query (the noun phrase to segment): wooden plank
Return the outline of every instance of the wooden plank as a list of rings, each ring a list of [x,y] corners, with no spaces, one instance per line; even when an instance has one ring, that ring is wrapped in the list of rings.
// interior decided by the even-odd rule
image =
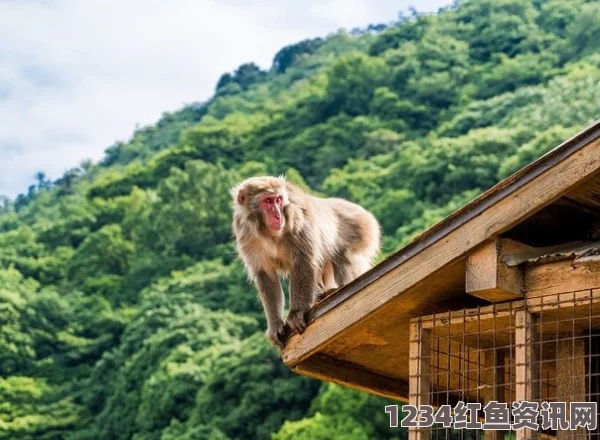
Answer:
[[[565,196],[574,201],[578,203],[588,206],[594,209],[595,207],[595,213],[600,212],[600,177],[596,177],[587,185],[580,187],[576,188]]]
[[[490,330],[493,319],[499,320],[509,317],[518,311],[527,310],[533,314],[543,313],[548,316],[549,320],[547,324],[551,324],[552,312],[561,313],[567,318],[587,318],[589,313],[589,307],[593,305],[594,322],[598,316],[596,309],[600,309],[600,289],[590,289],[582,291],[561,293],[498,304],[477,308],[468,309],[430,315],[420,317],[424,329],[444,329],[448,326],[454,326],[462,328],[463,324],[469,328],[480,323],[482,331]]]
[[[404,402],[408,402],[409,391],[409,387],[407,382],[373,373],[351,364],[347,363],[322,355],[316,355],[295,366],[292,370],[297,373],[325,381],[331,382],[361,391]]]
[[[380,309],[370,319],[358,322],[352,332],[320,352],[355,364],[365,366],[371,371],[387,376],[403,378],[408,381],[408,360],[409,354],[408,337],[410,316],[416,316],[431,313],[435,310],[449,310],[453,308],[444,306],[446,299],[451,299],[454,295],[459,294],[466,296],[463,306],[474,307],[478,300],[474,297],[464,295],[464,260],[455,265],[444,267],[439,276],[419,284],[417,290],[406,293],[411,296],[418,296],[425,307],[413,308],[415,304],[400,297],[387,307]]]
[[[525,306],[525,301],[512,301],[514,302],[500,304],[493,306],[488,306],[431,315],[421,317],[423,323],[423,327],[427,329],[440,329],[449,326],[458,326],[474,324],[478,322],[491,321],[495,318],[498,319],[511,316],[517,310],[522,310]]]
[[[515,401],[538,401],[539,392],[539,361],[538,357],[539,349],[539,341],[537,333],[535,316],[525,310],[516,311],[515,318],[515,386],[516,390],[515,397]],[[526,428],[516,430],[516,439],[521,440],[538,438],[538,432]]]
[[[585,341],[581,334],[571,332],[558,335],[562,341],[558,343],[556,359],[556,401],[567,402],[567,414],[569,414],[569,402],[586,402],[586,362]],[[561,430],[557,431],[557,439],[562,440],[571,439],[580,440],[587,439],[586,430],[580,427],[576,430],[572,431]]]
[[[524,286],[522,272],[519,267],[510,267],[501,261],[502,257],[508,254],[518,252],[524,249],[530,250],[532,248],[512,240],[504,239],[495,239],[482,246],[468,256],[466,264],[465,288],[467,293],[491,302],[503,301],[523,298]]]
[[[486,403],[493,400],[500,402],[505,402],[505,389],[504,385],[505,379],[505,353],[499,349],[491,349],[485,351],[486,381],[486,385],[484,397]]]
[[[586,262],[576,263],[568,260],[566,261],[560,261],[527,267],[524,272],[524,277],[526,290],[526,294],[528,298],[558,294],[570,291],[578,291],[590,289],[600,288],[600,264],[597,262]]]
[[[591,176],[600,169],[600,140],[595,133],[587,133],[588,138],[577,140],[582,144],[568,154],[565,148],[559,152],[566,155],[535,177],[521,175],[527,181],[490,206],[481,214],[471,218],[430,244],[408,259],[399,256],[371,271],[333,297],[339,301],[341,292],[344,300],[317,317],[302,335],[292,335],[282,353],[283,360],[289,366],[293,366],[315,353],[327,343],[332,343],[347,330],[387,303],[401,295],[411,287],[437,272],[443,267],[464,256],[471,250],[485,241],[495,237],[560,197],[564,193]],[[311,319],[316,315],[312,310]]]
[[[409,404],[416,406],[427,405],[431,404],[431,331],[423,328],[419,320],[414,320],[410,323],[409,338]],[[409,440],[429,440],[430,434],[430,428],[418,428],[409,428]]]
[[[595,217],[600,218],[600,198],[597,200],[586,199],[584,200],[578,199],[577,196],[571,198],[573,193],[573,192],[564,196],[557,202],[558,205],[567,207],[572,208],[575,210],[584,212]],[[578,187],[573,191],[579,191],[590,186],[594,186],[598,183],[586,182],[586,184]],[[592,180],[596,181],[599,179],[596,177]]]
[[[491,401],[506,402],[504,382],[505,382],[505,360],[504,351],[497,349],[486,350],[484,355],[485,359],[485,367],[486,387],[484,390],[484,405]],[[504,440],[505,431],[490,430],[486,430],[483,437],[487,440]]]

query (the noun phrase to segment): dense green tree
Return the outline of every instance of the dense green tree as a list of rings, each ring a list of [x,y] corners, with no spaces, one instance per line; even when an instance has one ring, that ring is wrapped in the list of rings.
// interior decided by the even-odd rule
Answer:
[[[173,168],[169,177],[160,183],[157,190],[157,197],[151,206],[151,210],[145,217],[146,223],[138,225],[143,230],[139,232],[134,230],[134,234],[154,239],[156,241],[141,243],[148,248],[157,250],[167,255],[188,255],[195,258],[210,257],[219,252],[219,246],[228,242],[231,238],[230,225],[231,198],[229,191],[237,179],[236,174],[226,170],[221,166],[197,161],[187,163],[184,170]],[[147,231],[148,227],[153,233]]]
[[[200,425],[214,426],[231,438],[267,438],[279,429],[285,420],[293,420],[302,417],[306,412],[320,385],[315,381],[292,375],[273,348],[267,345],[262,331],[242,341],[237,345],[223,348],[216,355],[206,382],[197,392],[195,405],[188,424],[194,428]],[[220,401],[221,405],[213,405],[216,400]]]
[[[284,47],[275,56],[273,60],[273,69],[278,73],[284,73],[301,55],[314,53],[322,44],[323,40],[320,38],[309,40],[304,40],[298,43]]]
[[[567,38],[570,44],[570,48],[579,54],[593,53],[597,51],[600,44],[599,38],[600,34],[600,5],[596,2],[591,2],[581,6],[574,20],[569,23],[566,28]]]
[[[101,284],[103,279],[112,280],[109,284],[118,289],[121,277],[128,271],[131,259],[135,251],[134,245],[123,237],[120,225],[115,224],[105,226],[88,236],[74,254],[67,271],[68,277],[72,280],[91,288],[97,287]],[[112,292],[114,296],[120,292]]]
[[[262,71],[256,64],[252,63],[242,64],[233,74],[227,73],[221,76],[216,87],[218,93],[224,88],[232,83],[238,85],[240,91],[248,89],[248,87],[263,80],[266,76],[266,72]]]
[[[400,438],[399,430],[390,428],[388,415],[383,411],[384,405],[398,402],[387,402],[382,399],[366,394],[342,388],[336,385],[330,384],[323,387],[322,392],[313,402],[310,412],[312,416],[299,421],[287,421],[280,431],[273,436],[273,440],[283,440],[291,438],[305,440],[351,439],[362,440],[377,438],[386,438],[391,440]]]
[[[386,65],[380,58],[370,57],[360,53],[341,55],[328,73],[328,81],[327,96],[325,102],[325,115],[334,115],[343,112],[353,117],[364,113],[364,109],[368,107],[376,88],[383,85],[386,74]]]
[[[457,27],[457,32],[465,34],[469,43],[471,55],[475,61],[489,61],[493,54],[504,54],[511,56],[531,50],[536,50],[535,40],[538,33],[535,22],[536,12],[533,2],[516,0],[479,0],[465,2],[456,12],[457,23],[462,26]]]

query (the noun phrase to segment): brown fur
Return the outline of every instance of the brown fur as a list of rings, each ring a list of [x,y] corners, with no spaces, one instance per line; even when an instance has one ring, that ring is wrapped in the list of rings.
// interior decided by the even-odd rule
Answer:
[[[283,328],[283,294],[279,281],[279,277],[288,277],[290,286],[290,310],[287,321],[291,329],[301,333],[305,328],[304,314],[314,302],[315,296],[347,283],[369,269],[379,249],[380,237],[380,227],[374,216],[361,207],[343,199],[313,197],[281,177],[254,177],[246,180],[231,190],[234,201],[233,230],[239,255],[243,261],[250,277],[257,287],[266,315],[268,324],[267,337],[281,348],[280,336]],[[273,233],[268,228],[257,200],[266,193],[283,195],[284,226],[281,232]]]

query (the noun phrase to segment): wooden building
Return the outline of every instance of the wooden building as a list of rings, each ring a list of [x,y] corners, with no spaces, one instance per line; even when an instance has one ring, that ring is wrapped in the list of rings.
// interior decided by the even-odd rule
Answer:
[[[600,122],[596,123],[497,185],[428,230],[367,273],[314,306],[309,313],[309,325],[303,335],[291,335],[282,354],[285,364],[298,373],[414,404],[442,405],[456,402],[523,401],[598,401],[600,393]],[[537,432],[525,429],[516,431],[517,439],[538,436],[582,438],[596,433],[579,430]],[[413,438],[428,438],[432,434],[421,427],[410,432]],[[485,437],[502,437],[502,433],[485,430]]]

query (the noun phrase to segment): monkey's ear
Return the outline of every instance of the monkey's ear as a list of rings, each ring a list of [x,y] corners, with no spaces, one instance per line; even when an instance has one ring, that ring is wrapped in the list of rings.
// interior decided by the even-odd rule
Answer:
[[[236,200],[238,204],[243,205],[246,199],[246,190],[243,188],[233,188],[231,192],[232,197]]]

